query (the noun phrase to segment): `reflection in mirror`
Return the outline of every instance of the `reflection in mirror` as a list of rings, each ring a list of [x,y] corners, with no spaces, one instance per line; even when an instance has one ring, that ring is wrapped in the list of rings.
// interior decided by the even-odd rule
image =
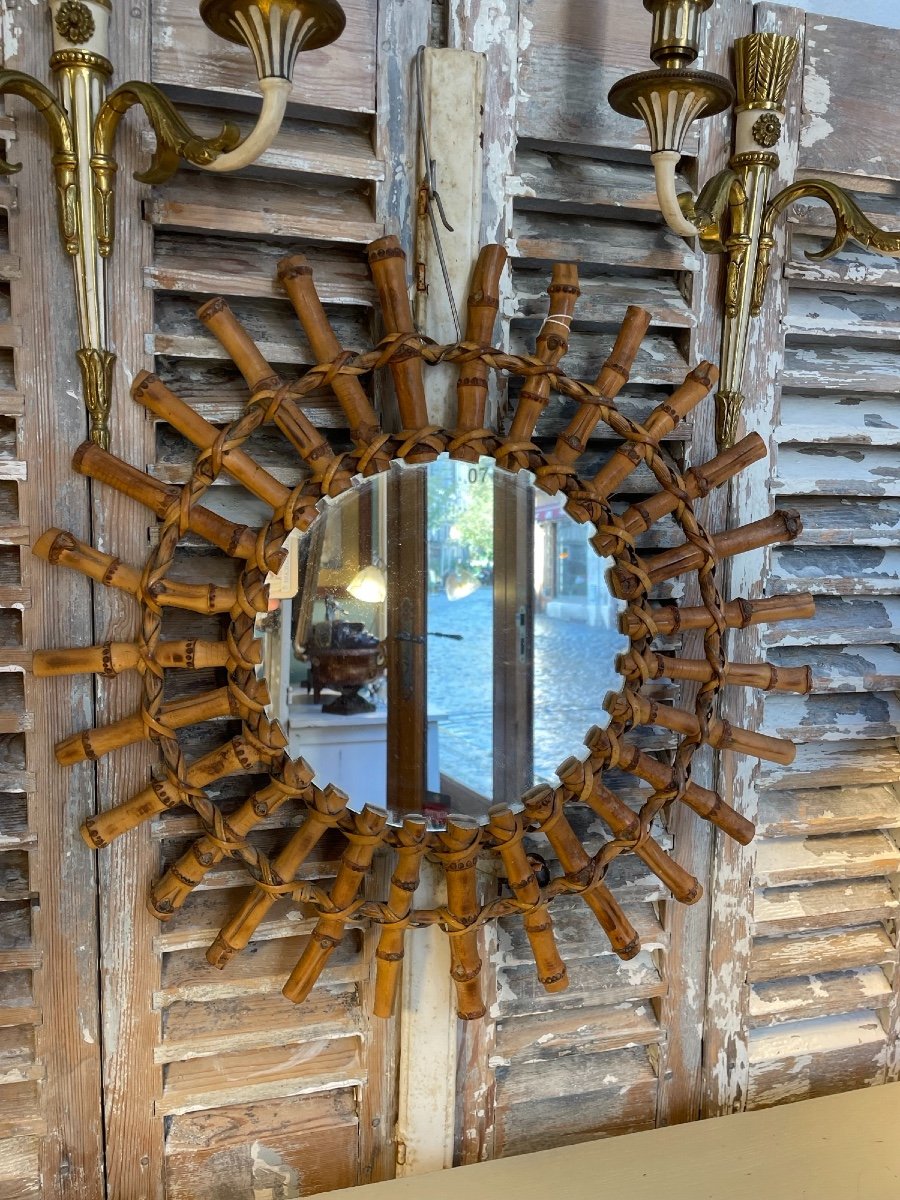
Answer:
[[[323,502],[321,515],[297,543],[281,601],[282,630],[293,630],[287,717],[291,754],[308,759],[322,783],[331,782],[349,794],[354,809],[368,803],[387,808],[393,821],[415,811],[441,827],[450,811],[484,820],[491,805],[502,802],[519,808],[521,794],[538,781],[555,781],[554,771],[567,756],[584,754],[583,737],[591,725],[608,723],[603,700],[623,687],[615,660],[629,645],[619,628],[620,608],[606,581],[609,562],[591,549],[592,526],[577,523],[564,512],[565,496],[543,494],[526,471],[513,476],[485,458],[475,465],[443,457],[425,465],[394,464],[388,473],[364,480],[336,500]],[[267,646],[266,663],[278,654]]]

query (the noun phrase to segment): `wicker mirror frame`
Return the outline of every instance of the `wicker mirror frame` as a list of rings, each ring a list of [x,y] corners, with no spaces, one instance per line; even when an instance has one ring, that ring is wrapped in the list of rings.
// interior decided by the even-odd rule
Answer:
[[[204,832],[152,887],[148,906],[161,921],[173,915],[216,864],[231,858],[249,872],[251,889],[206,954],[220,968],[246,946],[278,897],[289,896],[316,922],[283,993],[297,1003],[308,995],[351,921],[379,924],[374,1012],[385,1017],[393,1012],[407,928],[436,924],[448,934],[459,1017],[483,1016],[478,930],[487,920],[514,915],[522,919],[543,987],[559,992],[568,982],[548,909],[557,896],[579,896],[595,915],[616,954],[629,959],[641,949],[637,933],[605,881],[610,865],[622,854],[635,853],[681,903],[699,900],[702,886],[654,839],[653,821],[666,805],[681,802],[743,844],[753,839],[754,827],[714,792],[691,781],[691,759],[702,744],[789,764],[795,755],[792,742],[732,726],[714,716],[715,699],[724,685],[809,692],[809,669],[727,662],[722,638],[727,628],[813,615],[810,595],[722,602],[715,578],[717,564],[732,554],[797,537],[802,527],[796,513],[782,512],[743,528],[711,536],[697,520],[693,503],[767,453],[756,434],[681,475],[658,444],[715,386],[717,369],[704,362],[641,424],[625,416],[613,401],[625,382],[650,318],[642,309],[629,309],[613,350],[594,384],[571,379],[560,366],[579,289],[574,265],[554,267],[548,312],[533,355],[510,355],[491,346],[505,251],[485,246],[474,268],[465,341],[441,347],[415,332],[409,305],[405,258],[395,238],[382,238],[368,249],[386,334],[375,349],[357,355],[339,347],[303,255],[285,258],[278,271],[319,364],[294,381],[280,380],[222,299],[207,302],[197,313],[240,369],[251,394],[244,413],[222,430],[210,425],[156,377],[145,372],[133,382],[133,399],[199,447],[187,484],[166,486],[89,442],[75,452],[75,469],[138,500],[160,517],[159,537],[142,568],[129,566],[55,528],[38,539],[33,553],[133,595],[141,611],[135,642],[35,653],[33,670],[40,675],[139,670],[143,680],[142,706],[134,716],[68,737],[55,750],[63,764],[93,759],[146,737],[158,744],[163,771],[141,791],[84,822],[84,839],[97,850],[160,812],[183,805],[193,810]],[[523,796],[523,811],[495,804],[484,824],[451,816],[439,831],[414,814],[397,826],[370,804],[351,812],[346,794],[314,776],[314,764],[289,758],[284,732],[266,715],[266,684],[257,678],[256,615],[268,608],[267,574],[280,567],[287,531],[310,527],[323,497],[337,497],[357,478],[383,473],[394,460],[425,463],[443,453],[471,463],[486,455],[508,471],[529,470],[543,491],[565,493],[568,515],[594,525],[593,549],[612,558],[611,589],[626,604],[621,626],[631,645],[619,661],[625,687],[608,701],[609,725],[586,731],[584,760],[572,756],[559,766],[560,786],[538,785]],[[169,577],[177,549],[187,534],[199,535],[244,564],[235,587],[182,583]],[[234,524],[202,505],[203,497],[223,471],[272,508],[272,519],[259,529]],[[280,430],[310,474],[290,489],[258,464],[246,447],[253,432],[270,423]],[[428,422],[423,369],[439,362],[459,367],[457,427],[441,430]],[[354,449],[339,454],[303,411],[304,396],[331,387],[347,419]],[[168,607],[229,617],[222,641],[164,640],[163,614]],[[189,764],[182,753],[177,729],[202,720],[239,718],[241,732]],[[386,434],[358,377],[387,367],[393,377],[402,430]],[[507,435],[484,426],[490,373],[523,379]],[[187,700],[164,700],[166,670],[224,668],[226,685]],[[328,829],[340,833],[344,850],[331,885],[300,877],[304,863]],[[242,772],[267,773],[269,781],[227,814],[204,790],[212,783]],[[551,449],[535,444],[535,425],[553,393],[576,402],[576,412]],[[271,857],[250,840],[254,830],[284,804],[293,805],[296,817],[279,852]],[[601,421],[621,443],[591,480],[578,478],[578,461]],[[641,463],[648,467],[659,491],[619,512],[608,499]],[[445,872],[447,903],[421,910],[414,899],[425,855]],[[647,697],[643,685],[660,678],[697,684],[694,706],[684,709]],[[659,726],[677,736],[670,764],[642,750],[627,735],[642,726]],[[695,573],[700,606],[649,601],[658,583]],[[587,804],[609,834],[594,854],[585,847],[570,818],[575,804]],[[635,539],[669,515],[682,531],[684,543],[646,554]],[[655,641],[689,630],[703,630],[704,658],[686,659],[654,647]],[[379,849],[394,857],[390,886],[384,899],[366,898],[363,885]],[[630,774],[652,791],[635,812],[603,776],[612,769]],[[503,893],[485,897],[475,869],[480,855],[496,856]],[[562,873],[539,882],[530,851],[548,843]]]

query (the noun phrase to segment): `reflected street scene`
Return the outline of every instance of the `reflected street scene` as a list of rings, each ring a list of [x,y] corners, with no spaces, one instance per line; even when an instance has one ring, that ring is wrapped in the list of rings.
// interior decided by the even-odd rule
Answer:
[[[386,808],[392,820],[420,811],[437,827],[453,812],[484,820],[491,805],[500,802],[519,808],[521,795],[538,781],[555,782],[555,769],[570,755],[584,754],[583,737],[591,725],[608,723],[603,700],[623,686],[615,661],[629,644],[619,629],[621,604],[609,592],[606,561],[589,544],[594,529],[567,516],[562,495],[549,496],[537,489],[529,472],[508,473],[486,458],[470,464],[443,458],[426,465],[395,465],[383,475],[360,482],[352,491],[322,506],[321,516],[298,542],[295,592],[283,605],[280,628],[291,633],[286,710],[291,754],[308,759],[322,784],[330,782],[348,792],[354,809],[368,802]]]

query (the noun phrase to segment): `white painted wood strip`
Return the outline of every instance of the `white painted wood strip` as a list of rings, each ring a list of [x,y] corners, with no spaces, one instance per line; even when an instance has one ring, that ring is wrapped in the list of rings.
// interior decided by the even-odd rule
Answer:
[[[648,164],[603,161],[592,154],[562,153],[544,150],[533,145],[520,146],[516,155],[515,174],[507,182],[508,192],[521,208],[532,207],[546,211],[573,211],[578,208],[587,209],[609,208],[647,212],[656,215],[659,210],[652,167]],[[677,180],[678,190],[688,190],[689,184],[681,174]]]
[[[852,742],[836,743],[800,744],[793,764],[785,768],[777,764],[765,763],[760,767],[759,782],[760,790],[782,790],[786,787],[801,789],[825,786],[893,784],[900,780],[900,758],[893,738],[860,745]]]
[[[366,128],[352,125],[321,125],[286,117],[273,143],[254,163],[254,171],[266,169],[301,174],[322,175],[339,178],[379,181],[384,179],[384,163],[373,153],[370,133]],[[212,137],[221,129],[223,121],[227,120],[238,125],[245,135],[252,128],[256,118],[229,111],[213,111],[193,105],[182,105],[178,109],[198,135]],[[152,152],[154,135],[148,130],[142,139],[145,152]]]
[[[900,702],[893,692],[854,691],[801,697],[784,694],[770,694],[766,697],[762,728],[797,743],[830,740],[891,738],[900,734]]]
[[[896,919],[900,900],[893,891],[887,878],[883,876],[855,881],[839,880],[792,887],[769,888],[759,891],[754,898],[754,936],[759,938],[846,926],[869,924],[878,921],[890,921]]]
[[[200,19],[198,8],[189,0],[160,0],[152,9],[152,80],[176,87],[258,97],[257,81],[250,54],[244,46],[225,42],[210,31]],[[376,8],[373,0],[346,0],[347,26],[341,37],[329,47],[301,53],[294,75],[290,103],[357,112],[373,112],[375,108],[375,62]]]
[[[883,1069],[879,1060],[886,1041],[883,1026],[875,1012],[864,1012],[810,1021],[802,1021],[753,1032],[750,1041],[751,1057],[748,1108],[764,1107],[821,1096],[848,1089],[868,1086],[881,1080]]]
[[[841,972],[823,973],[789,979],[755,982],[750,989],[749,1008],[752,1024],[756,1027],[766,1027],[802,1019],[837,1016],[862,1010],[882,1008],[891,995],[890,984],[881,966],[869,966]]]
[[[758,848],[756,882],[761,887],[774,886],[839,879],[852,879],[889,874],[900,869],[900,849],[888,834],[879,829],[855,832],[802,837],[786,837],[761,840]]]
[[[780,666],[800,666],[808,663],[812,668],[813,693],[881,692],[900,688],[900,646],[892,645],[857,645],[851,649],[821,648],[812,653],[804,647],[775,650],[769,654],[770,661]]]
[[[770,590],[773,594],[792,594],[810,592],[817,596],[892,596],[900,593],[900,550],[871,547],[786,547],[778,547],[773,551]]]
[[[779,424],[775,435],[780,443],[849,443],[861,446],[892,446],[900,443],[900,399],[890,394],[867,395],[848,390],[844,392],[825,392],[815,395],[800,395],[787,393],[783,396]]]
[[[821,291],[793,288],[790,293],[784,328],[788,335],[807,335],[837,339],[854,338],[896,338],[900,333],[900,290],[896,293],[885,290],[874,292],[861,291],[857,292]]]
[[[617,329],[629,304],[645,307],[651,313],[651,327],[692,328],[697,324],[697,317],[683,297],[673,276],[659,274],[649,277],[632,277],[621,279],[614,277],[595,278],[588,276],[579,279],[580,295],[576,303],[574,327],[584,329],[592,327]],[[516,267],[512,274],[514,317],[531,317],[542,320],[548,309],[547,286],[549,282],[547,272]]]
[[[815,345],[790,345],[786,348],[781,380],[785,389],[804,388],[819,390],[849,389],[860,392],[894,394],[896,390],[896,380],[900,371],[900,353],[888,347],[877,349],[823,342]]]
[[[161,232],[156,238],[154,261],[145,271],[145,283],[157,290],[188,293],[198,296],[219,295],[254,298],[284,298],[284,292],[276,277],[277,263],[284,256],[285,248],[258,240],[218,238],[212,235],[200,238]],[[319,253],[314,245],[306,250],[313,269],[317,292],[325,305],[358,305],[370,308],[374,301],[374,288],[364,264],[356,253],[335,248]]]
[[[804,257],[806,250],[821,250],[825,244],[822,234],[814,236],[799,231],[792,234],[792,252],[790,260],[785,264],[785,276],[790,280],[828,284],[843,289],[861,286],[867,288],[895,288],[900,286],[900,268],[896,261],[866,251],[848,242],[838,257],[816,261]]]
[[[780,937],[755,938],[750,960],[749,981],[805,976],[815,972],[824,972],[889,963],[894,956],[895,946],[881,924],[852,928],[840,928],[822,931],[813,931]]]
[[[900,539],[900,501],[895,499],[801,495],[781,497],[778,504],[799,510],[803,524],[803,529],[792,545],[799,546],[819,546],[823,545],[846,546],[856,545],[895,546]]]
[[[305,238],[335,242],[367,243],[380,235],[382,226],[373,219],[370,201],[359,191],[323,183],[316,187],[272,183],[266,189],[266,202],[260,205],[256,182],[243,179],[220,179],[212,189],[203,178],[187,175],[154,192],[144,207],[145,219],[158,228],[202,231],[206,233],[288,239]]]
[[[506,1066],[520,1062],[539,1062],[560,1054],[594,1053],[636,1045],[647,1045],[659,1042],[666,1037],[649,1002],[635,1001],[591,1010],[577,1009],[571,1012],[563,1010],[499,1022],[491,1067]]]
[[[769,792],[762,796],[757,831],[760,836],[773,837],[777,835],[839,833],[900,826],[900,789],[897,785],[883,784],[870,786]]]
[[[577,260],[585,263],[621,267],[635,267],[654,270],[696,270],[699,265],[697,255],[680,239],[658,224],[627,222],[612,222],[599,218],[518,211],[514,217],[513,239],[514,253],[524,259],[553,262]]]
[[[648,334],[643,341],[630,374],[631,384],[676,384],[681,382],[690,367],[674,339],[663,334]],[[595,379],[613,347],[614,335],[605,333],[579,332],[576,325],[569,338],[569,350],[560,364],[567,373],[578,379]],[[529,354],[533,352],[535,329],[529,321],[527,328],[523,328],[525,323],[517,321],[511,327],[511,350],[516,353]]]
[[[889,497],[900,496],[900,450],[879,447],[851,446],[790,445],[781,448],[776,476],[772,481],[772,491],[778,494],[787,493],[792,495],[815,494],[819,495]]]

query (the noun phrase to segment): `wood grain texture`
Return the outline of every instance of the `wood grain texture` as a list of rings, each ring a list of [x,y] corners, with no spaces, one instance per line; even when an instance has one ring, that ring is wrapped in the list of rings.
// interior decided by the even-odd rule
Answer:
[[[755,844],[734,851],[717,838],[712,881],[713,902],[710,931],[710,946],[702,1111],[707,1115],[721,1114],[742,1108],[747,1099],[749,1060],[745,982],[751,945],[752,891],[750,886],[755,860]],[[744,420],[747,428],[756,428],[770,443],[770,459],[775,450],[771,432],[777,423],[780,387],[768,365],[779,359],[779,321],[786,304],[786,288],[776,286],[771,289],[769,306],[758,321],[750,351],[746,379],[768,380],[766,385],[747,392]],[[751,467],[731,487],[731,519],[750,520],[765,516],[771,509],[765,481],[776,464],[766,460]],[[720,786],[744,815],[755,820],[758,802],[755,784],[757,768],[727,752],[722,757]],[[768,566],[766,552],[762,549],[734,560],[728,576],[727,595],[763,595]],[[788,91],[785,150],[772,188],[791,181],[795,168],[800,79],[795,77]],[[724,703],[722,717],[737,724],[759,727],[763,707],[755,696],[740,690],[729,691]],[[795,10],[762,6],[755,10],[755,27],[803,36],[804,16]],[[753,627],[733,634],[729,649],[736,659],[759,651],[759,631]],[[778,252],[783,254],[783,232]]]
[[[15,1172],[11,1194],[93,1200],[103,1190],[103,1151],[96,958],[97,954],[96,880],[93,861],[76,848],[73,823],[92,813],[96,797],[91,769],[83,767],[65,777],[50,754],[54,728],[74,715],[92,721],[92,689],[81,680],[38,681],[25,677],[23,707],[34,713],[34,730],[26,737],[6,737],[5,787],[14,793],[26,788],[28,829],[26,881],[36,903],[30,906],[30,931],[10,938],[4,964],[14,974],[0,973],[0,988],[21,979],[26,994],[8,996],[34,1010],[34,1062],[42,1079],[23,1071],[21,1083],[6,1083],[0,1103],[7,1117],[3,1134],[19,1135],[0,1155],[14,1154],[3,1170]],[[17,132],[16,158],[24,164],[16,183],[17,205],[9,211],[10,242],[20,257],[22,277],[11,290],[11,318],[22,330],[22,343],[15,353],[15,384],[23,396],[18,445],[31,471],[6,471],[8,478],[19,478],[19,514],[32,537],[52,522],[52,509],[64,504],[76,531],[89,535],[87,487],[70,472],[69,456],[86,429],[86,416],[80,399],[70,318],[71,268],[59,249],[53,199],[46,185],[51,167],[43,123],[28,105],[13,105]],[[23,550],[20,570],[21,635],[24,646],[77,644],[90,624],[90,594],[87,582],[75,576],[61,581]],[[35,20],[31,6],[9,6],[3,16],[9,45],[19,44],[20,56],[3,64],[43,76],[50,48],[49,29]],[[29,1133],[41,1138],[27,1145]]]
[[[894,100],[900,89],[900,30],[875,29],[855,21],[809,15],[805,21],[806,51],[803,62],[803,79],[800,140],[798,165],[804,168],[900,179],[900,153],[897,148]]]

